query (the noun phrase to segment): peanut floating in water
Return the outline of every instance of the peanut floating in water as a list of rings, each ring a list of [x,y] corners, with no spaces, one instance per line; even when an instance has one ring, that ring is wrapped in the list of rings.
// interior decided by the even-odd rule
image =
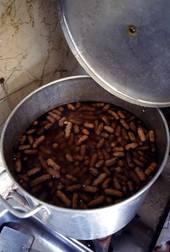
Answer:
[[[101,207],[114,204],[129,197],[142,188],[154,175],[157,170],[156,136],[153,129],[147,129],[141,120],[127,111],[112,105],[101,102],[79,102],[75,103],[70,103],[53,109],[34,121],[29,127],[19,140],[14,157],[14,168],[18,182],[28,191],[39,199],[51,204],[63,207],[78,209],[83,209]]]

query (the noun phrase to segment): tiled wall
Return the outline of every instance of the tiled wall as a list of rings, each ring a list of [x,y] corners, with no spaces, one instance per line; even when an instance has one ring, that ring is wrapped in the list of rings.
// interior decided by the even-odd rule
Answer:
[[[0,3],[0,132],[4,122],[11,111],[22,98],[39,86],[60,78],[73,75],[84,72],[75,59],[67,45],[61,29],[57,11],[57,0],[1,0]]]

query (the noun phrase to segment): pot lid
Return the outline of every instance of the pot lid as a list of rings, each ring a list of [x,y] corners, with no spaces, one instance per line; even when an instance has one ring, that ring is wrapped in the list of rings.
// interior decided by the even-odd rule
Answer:
[[[101,0],[88,0],[84,1],[76,0],[59,0],[59,9],[61,22],[66,39],[72,51],[79,62],[90,76],[111,93],[129,102],[150,107],[165,107],[170,105],[170,0],[164,0],[109,0],[105,1]]]

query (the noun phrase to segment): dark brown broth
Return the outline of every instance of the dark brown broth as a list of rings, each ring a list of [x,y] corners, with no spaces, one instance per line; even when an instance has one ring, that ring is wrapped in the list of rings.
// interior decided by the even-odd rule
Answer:
[[[37,147],[38,153],[35,155],[25,155],[24,151],[20,151],[22,165],[22,169],[21,173],[16,174],[18,180],[24,188],[39,198],[53,204],[61,206],[65,206],[61,200],[57,198],[55,193],[58,185],[63,185],[63,193],[69,185],[78,184],[84,185],[85,181],[89,176],[89,165],[84,166],[84,161],[75,160],[74,155],[78,153],[79,157],[81,152],[75,153],[76,148],[79,146],[75,145],[82,134],[81,129],[79,134],[74,134],[74,141],[70,145],[70,138],[65,138],[65,135],[58,137],[63,132],[65,132],[66,124],[62,127],[58,127],[58,121],[50,128],[47,130],[42,129],[48,122],[46,118],[48,112],[37,119],[38,123],[38,126],[30,125],[26,132],[31,129],[35,128],[36,132],[31,135],[36,139],[41,135],[40,133],[37,137],[37,133],[41,128],[42,130],[42,135],[45,135],[45,140]],[[45,162],[48,158],[52,158],[57,164],[61,166],[60,175],[61,173],[61,179],[57,179],[53,177],[49,180],[42,183],[42,190],[32,193],[32,187],[27,183],[21,179],[20,174],[25,175],[27,171],[35,167],[41,167],[41,175],[47,173],[46,169],[43,168],[39,159],[40,154]],[[99,123],[103,122],[100,117],[103,114],[110,116],[100,108],[94,106],[95,102],[82,102],[82,106],[86,106],[97,109],[94,111],[84,111],[80,110],[72,111],[67,108],[67,105],[63,105],[64,111],[61,117],[66,117],[68,123],[71,119],[82,120],[84,122],[94,123],[94,120],[83,120],[88,116],[97,116]],[[96,135],[94,129],[88,129],[90,132],[90,136],[84,144],[86,144],[86,158],[90,160],[93,153],[96,153],[96,143],[101,139],[101,135]],[[98,185],[98,193],[91,194],[80,190],[78,193],[86,195],[90,201],[94,199],[99,195],[104,195],[104,191],[102,187]],[[146,153],[149,158],[145,165],[145,168],[152,162],[156,160],[156,151],[152,152],[150,148]],[[140,181],[140,186],[135,185],[135,192],[128,191],[124,193],[122,199],[127,198],[146,184],[146,181]],[[134,115],[126,111],[112,105],[112,111],[116,111],[120,110],[129,118]],[[108,145],[117,140],[113,133],[110,141],[107,137],[105,140],[107,143],[102,147],[106,150]],[[140,125],[144,128],[144,132],[147,133],[148,129],[144,125],[136,116],[133,121],[139,126]],[[77,178],[77,182],[73,182],[65,178],[66,174],[72,175]],[[79,196],[79,201],[78,208],[84,208],[83,204],[87,204]],[[74,162],[69,162],[66,158],[66,153],[71,154],[74,159]],[[111,177],[115,177],[114,166],[107,168],[111,170]],[[39,173],[29,177],[29,182],[39,176]],[[119,199],[114,196],[105,196],[112,199],[113,203]],[[72,201],[72,192],[66,192],[67,197]],[[105,172],[101,169],[104,166],[97,168],[100,173]],[[120,179],[121,187],[123,190],[124,182]],[[53,144],[58,143],[58,147],[53,149]],[[126,164],[127,171],[133,169]],[[146,145],[151,146],[147,138]],[[112,181],[109,187],[114,188]],[[125,160],[121,156],[118,160]],[[79,165],[75,165],[75,161],[79,162]],[[133,156],[133,150],[130,150],[131,155]],[[113,158],[112,152],[108,154]],[[84,127],[80,124],[80,129]],[[24,143],[28,145],[28,140]],[[117,146],[122,146],[118,142]],[[137,138],[137,134],[135,131],[134,133]],[[76,106],[77,102],[72,104]],[[95,177],[91,175],[94,181]],[[29,159],[25,161],[25,157]],[[71,131],[73,135],[73,128]],[[106,205],[105,201],[104,205]]]

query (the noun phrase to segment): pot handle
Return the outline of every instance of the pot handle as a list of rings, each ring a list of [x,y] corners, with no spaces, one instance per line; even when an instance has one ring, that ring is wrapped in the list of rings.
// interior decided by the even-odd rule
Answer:
[[[2,196],[1,194],[0,196],[0,201],[6,208],[11,213],[15,216],[19,218],[27,218],[32,216],[42,209],[43,207],[44,209],[44,206],[40,204],[30,210],[26,211],[27,212],[22,212],[13,208]]]
[[[0,191],[0,203],[10,212],[15,216],[19,218],[27,218],[32,216],[42,209],[43,208],[47,209],[46,208],[46,207],[40,204],[35,207],[31,209],[25,206],[24,208],[24,204],[25,205],[19,197],[20,198],[18,193],[18,198],[17,203],[18,201],[21,205],[22,206],[23,204],[22,210],[23,208],[24,212],[21,211],[16,209],[9,204],[6,199],[4,199],[2,195],[2,191]],[[12,187],[12,181],[8,181],[9,178],[5,170],[1,172],[0,175],[1,186],[5,189],[4,187],[9,184],[9,187]],[[12,198],[14,198],[13,196]]]

